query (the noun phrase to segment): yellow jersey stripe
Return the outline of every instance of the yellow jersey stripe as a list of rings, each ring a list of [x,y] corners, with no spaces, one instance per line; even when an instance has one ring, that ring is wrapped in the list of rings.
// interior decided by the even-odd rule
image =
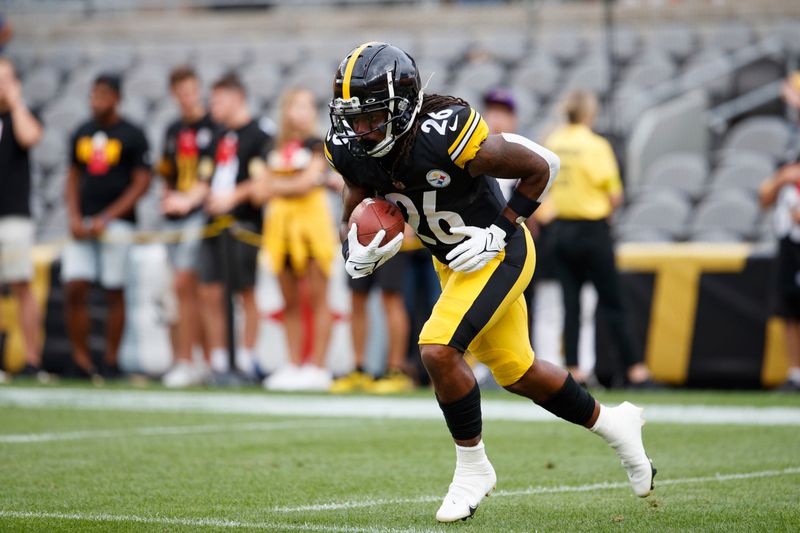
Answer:
[[[475,122],[474,130],[459,151],[458,155],[454,154],[455,157],[454,162],[459,168],[464,168],[466,164],[474,158],[480,148],[481,145],[488,136],[489,130],[488,125],[479,115]]]
[[[476,112],[474,109],[470,109],[470,113],[469,118],[456,139],[448,149],[448,154],[452,156],[453,153],[456,149],[470,127],[474,119]]]
[[[372,42],[368,42],[359,46],[351,55],[346,66],[344,74],[342,92],[342,96],[344,100],[350,99],[350,84],[353,70],[356,62],[361,53],[365,48],[374,43]]]

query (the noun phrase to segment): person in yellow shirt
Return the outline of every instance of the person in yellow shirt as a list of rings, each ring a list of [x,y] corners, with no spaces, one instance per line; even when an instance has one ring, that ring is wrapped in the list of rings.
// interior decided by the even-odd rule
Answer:
[[[584,381],[588,378],[578,367],[578,346],[580,322],[580,290],[585,281],[591,282],[598,292],[598,307],[602,312],[625,365],[627,383],[632,386],[647,386],[652,384],[649,371],[643,362],[641,353],[636,351],[626,324],[618,272],[615,265],[614,251],[608,219],[623,200],[623,188],[616,160],[609,142],[591,130],[598,110],[597,98],[590,92],[576,91],[567,95],[564,108],[568,123],[547,137],[545,145],[561,158],[561,172],[550,190],[548,199],[555,213],[553,228],[555,268],[559,280],[562,285],[565,311],[564,328],[564,351],[567,367],[577,381]]]

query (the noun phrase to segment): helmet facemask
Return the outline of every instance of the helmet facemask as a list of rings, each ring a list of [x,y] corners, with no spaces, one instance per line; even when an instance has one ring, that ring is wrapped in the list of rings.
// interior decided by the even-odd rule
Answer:
[[[351,154],[357,158],[372,157],[382,157],[390,152],[398,138],[409,131],[421,107],[423,95],[421,90],[414,102],[406,98],[394,95],[393,71],[386,71],[388,98],[380,100],[368,97],[362,102],[358,95],[348,99],[336,98],[329,104],[332,127],[333,131],[340,140],[345,141]],[[370,129],[361,133],[356,133],[353,123],[358,120],[365,120],[369,123]],[[376,143],[367,141],[364,137],[376,131],[382,131],[385,137]],[[379,113],[385,114],[383,120],[374,126],[372,118]]]

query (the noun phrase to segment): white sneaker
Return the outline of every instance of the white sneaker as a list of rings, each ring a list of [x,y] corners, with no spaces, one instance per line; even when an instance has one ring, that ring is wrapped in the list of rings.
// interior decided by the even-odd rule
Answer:
[[[327,370],[311,364],[301,366],[295,377],[292,390],[297,391],[307,391],[320,392],[329,390],[333,382],[332,374]]]
[[[211,350],[210,359],[210,363],[212,371],[217,374],[224,374],[230,371],[228,350],[217,348]]]
[[[482,440],[477,446],[470,448],[461,447],[457,445],[457,462],[455,472],[447,494],[436,514],[436,519],[440,522],[453,522],[459,520],[465,520],[473,515],[484,497],[489,495],[496,485],[497,476],[494,469],[485,454]]]
[[[263,385],[266,389],[276,391],[286,391],[293,390],[292,388],[297,380],[295,376],[299,374],[300,368],[290,364],[280,368],[263,380]]]
[[[179,361],[162,377],[162,382],[165,387],[172,388],[183,388],[195,384],[195,373],[192,363],[185,361]]]
[[[210,368],[204,360],[196,360],[191,366],[191,372],[193,381],[192,385],[203,385],[208,383],[212,376],[212,372]]]
[[[642,427],[645,423],[642,409],[626,401],[616,407],[612,408],[601,406],[599,418],[591,430],[602,436],[615,451],[625,469],[633,491],[638,497],[645,497],[651,494],[654,488],[654,478],[656,471],[646,453],[643,445],[642,434]]]

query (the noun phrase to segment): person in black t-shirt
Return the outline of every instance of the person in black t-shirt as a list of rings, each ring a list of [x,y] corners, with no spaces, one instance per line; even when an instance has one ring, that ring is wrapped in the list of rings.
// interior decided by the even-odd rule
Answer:
[[[107,341],[103,369],[112,375],[117,373],[117,354],[122,336],[125,317],[123,290],[127,255],[135,225],[135,204],[148,188],[150,181],[150,166],[147,141],[142,130],[119,116],[117,109],[120,100],[119,77],[103,74],[96,79],[92,87],[90,100],[93,118],[78,127],[71,140],[71,162],[66,181],[66,199],[72,240],[65,248],[62,261],[62,278],[66,285],[66,322],[73,348],[74,361],[82,372],[95,378],[98,374],[90,357],[88,347],[89,318],[87,304],[89,283],[98,282],[106,291],[109,304],[107,319]]]
[[[272,149],[272,139],[252,117],[247,106],[245,89],[238,77],[229,73],[213,84],[210,107],[213,120],[222,127],[216,146],[215,169],[205,206],[206,212],[216,220],[222,216],[232,216],[237,227],[259,234],[263,225],[262,208],[251,203],[254,179],[263,172],[266,154]],[[236,367],[249,374],[256,372],[254,352],[258,329],[258,317],[255,294],[258,246],[234,239],[228,256],[223,257],[220,238],[203,240],[199,269],[204,326],[211,351],[212,369],[219,374],[228,371],[229,363],[226,341],[223,276],[223,260],[231,268],[233,289],[241,295],[245,319],[242,346],[236,349]]]
[[[163,376],[163,383],[171,388],[202,384],[208,378],[208,369],[205,363],[192,361],[192,348],[203,343],[203,338],[199,312],[197,267],[200,246],[206,219],[202,206],[208,193],[213,167],[215,125],[206,111],[202,98],[199,79],[192,67],[182,66],[174,69],[170,75],[170,88],[173,98],[180,109],[181,116],[167,128],[162,156],[158,168],[158,173],[164,178],[166,189],[162,203],[162,210],[165,216],[165,230],[178,236],[179,241],[168,244],[169,259],[175,272],[174,289],[177,297],[178,311],[173,338],[175,361],[173,368]]]
[[[19,318],[25,344],[26,365],[23,370],[23,374],[40,374],[40,378],[46,379],[46,375],[40,372],[40,320],[39,311],[29,284],[33,274],[33,265],[30,254],[34,239],[34,224],[31,217],[30,200],[31,175],[28,150],[42,139],[42,127],[26,106],[21,96],[21,85],[15,74],[14,66],[8,59],[0,58],[0,286],[7,284],[19,303]]]

